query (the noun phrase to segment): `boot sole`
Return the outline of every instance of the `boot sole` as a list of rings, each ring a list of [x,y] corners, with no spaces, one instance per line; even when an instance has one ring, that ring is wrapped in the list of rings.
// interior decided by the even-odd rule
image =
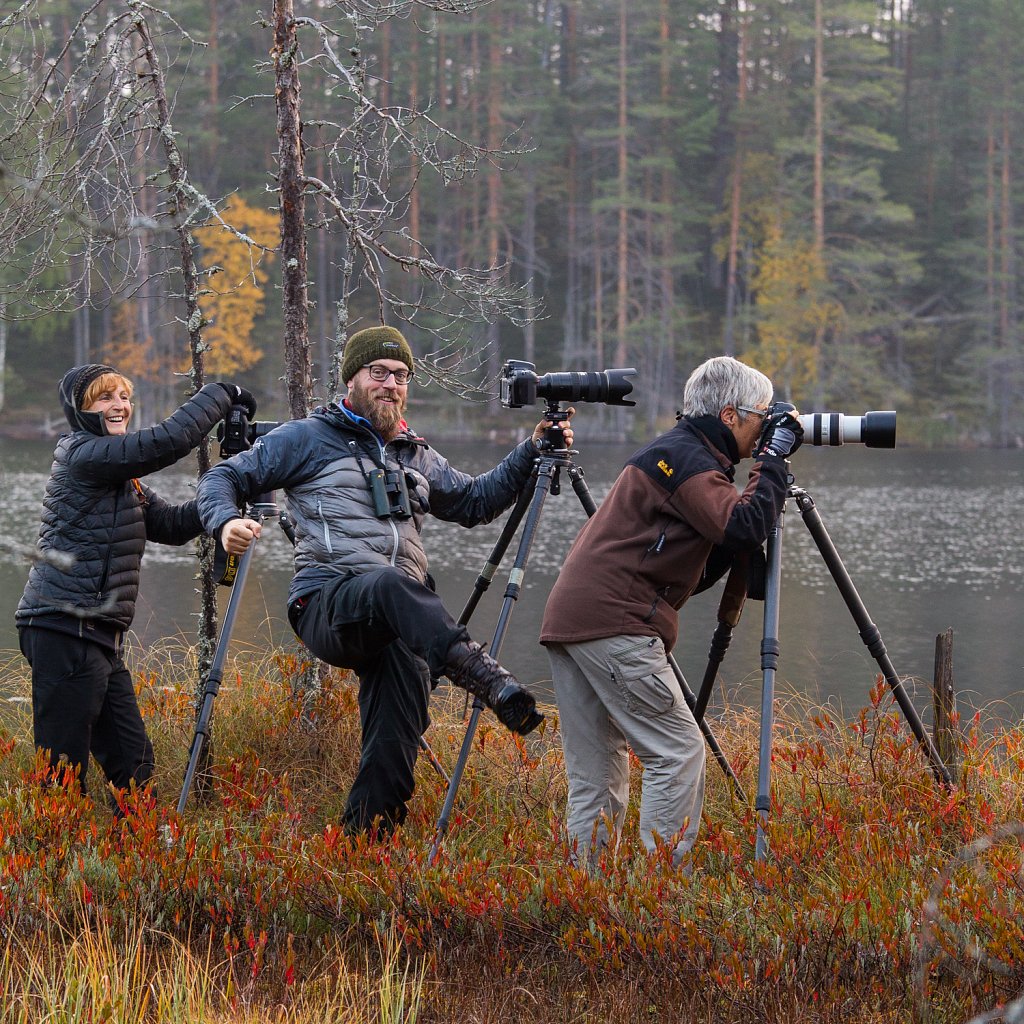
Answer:
[[[516,687],[516,692],[507,694],[503,692],[494,709],[496,716],[509,730],[521,735],[526,735],[535,729],[544,719],[544,715],[537,711],[535,701],[531,694]]]

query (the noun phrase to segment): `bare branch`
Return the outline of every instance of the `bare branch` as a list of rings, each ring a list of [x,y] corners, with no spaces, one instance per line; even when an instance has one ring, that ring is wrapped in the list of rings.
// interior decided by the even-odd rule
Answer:
[[[211,219],[243,241],[254,253],[266,249],[225,221],[216,202],[198,190],[184,174],[175,174],[182,162],[169,121],[174,100],[162,85],[149,18],[158,21],[172,48],[191,50],[201,45],[170,14],[140,0],[105,5],[112,13],[101,18],[105,0],[95,0],[84,10],[53,53],[45,50],[50,35],[38,0],[28,0],[0,22],[0,63],[7,71],[8,88],[0,97],[0,279],[17,283],[17,300],[7,306],[9,319],[26,319],[91,303],[97,291],[103,302],[115,295],[129,297],[149,283],[139,273],[151,246],[164,246],[183,230]],[[157,217],[147,212],[157,204],[145,201],[145,194],[167,179],[173,179],[173,195]],[[136,43],[140,24],[147,27],[141,53]],[[163,161],[148,162],[155,147],[163,151]]]
[[[388,128],[394,133],[388,146],[400,143],[440,175],[446,185],[470,175],[482,160],[494,161],[517,157],[528,151],[527,147],[513,145],[511,134],[499,150],[491,150],[466,142],[431,118],[426,111],[397,107],[382,107],[373,103],[358,77],[338,56],[329,39],[334,34],[323,22],[306,17],[296,19],[297,25],[313,28],[320,40],[329,67],[324,73],[342,82],[357,110],[357,119],[367,119],[378,122],[378,132],[387,138]],[[446,157],[441,146],[450,143],[456,152]],[[354,124],[343,130],[343,134],[354,131]],[[477,5],[465,5],[467,10]]]

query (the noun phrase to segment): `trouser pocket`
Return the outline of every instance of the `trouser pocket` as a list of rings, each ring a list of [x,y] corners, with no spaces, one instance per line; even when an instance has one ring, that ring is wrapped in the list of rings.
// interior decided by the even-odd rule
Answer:
[[[659,637],[634,636],[620,638],[621,644],[608,652],[612,676],[622,692],[627,707],[632,713],[660,715],[670,711],[682,704],[682,694],[678,683],[668,663],[663,644]]]

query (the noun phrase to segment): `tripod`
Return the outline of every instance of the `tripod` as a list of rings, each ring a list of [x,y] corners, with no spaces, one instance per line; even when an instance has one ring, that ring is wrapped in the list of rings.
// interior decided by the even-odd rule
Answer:
[[[879,630],[872,620],[823,522],[812,497],[797,485],[790,473],[787,498],[794,501],[858,629],[860,637],[877,663],[891,691],[929,763],[937,781],[948,786],[952,784],[950,772],[940,757],[889,658]],[[765,588],[764,626],[761,647],[762,690],[760,716],[758,784],[755,805],[758,816],[755,849],[756,860],[764,860],[767,854],[766,826],[770,809],[770,778],[774,704],[774,684],[780,651],[779,634],[779,615],[781,588],[782,544],[785,510],[784,505],[768,537]],[[696,700],[695,717],[702,723],[715,677],[729,643],[738,614],[729,619],[721,614],[712,642],[708,666]]]
[[[256,544],[255,537],[239,560],[229,555],[225,581],[232,583],[232,590],[208,675],[204,686],[201,705],[196,720],[187,768],[177,806],[177,814],[183,813],[200,764],[208,759],[213,704],[221,686],[226,656]],[[249,507],[248,516],[258,522],[276,516],[282,530],[294,546],[295,538],[293,527],[286,511],[277,507],[273,491],[259,496]]]
[[[524,519],[523,529],[489,650],[492,657],[497,659],[513,609],[521,591],[527,563],[547,496],[560,494],[560,475],[564,468],[575,493],[588,517],[593,516],[597,508],[584,479],[583,469],[573,462],[573,452],[565,447],[564,424],[570,416],[555,400],[548,400],[544,417],[549,423],[529,482],[520,494],[476,582],[472,593],[458,620],[460,625],[466,625],[489,586],[512,539]],[[444,803],[437,823],[431,857],[436,858],[448,826],[458,790],[468,759],[479,718],[484,706],[479,698],[474,698],[467,730],[449,782]],[[711,730],[701,715],[697,723],[713,756],[729,780],[738,799],[747,802],[742,787]],[[669,662],[691,712],[695,710],[697,700],[674,658],[670,654]]]

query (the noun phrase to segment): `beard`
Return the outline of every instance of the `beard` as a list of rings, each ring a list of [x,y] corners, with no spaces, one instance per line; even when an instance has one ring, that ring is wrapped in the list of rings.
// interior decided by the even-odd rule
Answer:
[[[349,402],[354,411],[368,420],[374,429],[384,441],[390,441],[398,434],[406,404],[405,397],[396,394],[394,403],[383,402],[360,383],[353,382],[348,395]]]

